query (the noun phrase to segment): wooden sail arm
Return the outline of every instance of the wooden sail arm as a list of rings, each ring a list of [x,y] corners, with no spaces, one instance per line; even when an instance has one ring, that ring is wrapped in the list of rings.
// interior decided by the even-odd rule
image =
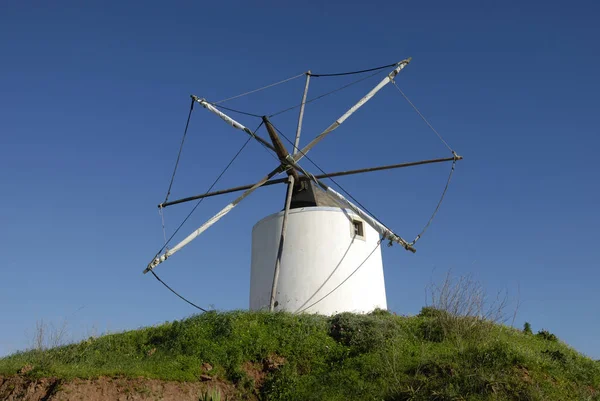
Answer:
[[[145,274],[150,271],[173,255],[209,228],[228,213],[244,199],[274,176],[282,172],[284,168],[280,165],[246,191],[207,221],[201,226],[172,248],[168,250],[161,255],[156,255],[143,272]]]
[[[248,128],[243,125],[227,115],[204,99],[199,98],[192,94],[192,98],[199,103],[205,108],[212,112],[218,116],[228,124],[235,128],[243,131],[268,148],[276,153],[276,149],[269,142],[257,135]]]
[[[298,151],[294,156],[295,161],[299,161],[301,159],[318,143],[322,140],[330,133],[337,128],[356,111],[370,100],[380,90],[386,85],[393,80],[396,75],[411,61],[411,57],[398,63],[395,69],[370,91],[325,130],[316,137],[307,145],[303,149]]]
[[[393,169],[443,162],[447,162],[457,160],[461,160],[463,156],[455,156],[455,157],[431,159],[427,160],[374,167],[323,174],[313,176],[318,179],[342,176]],[[158,207],[161,208],[191,201],[207,197],[209,197],[246,190],[252,187],[252,184],[250,184],[231,188],[188,197],[160,204]],[[268,186],[287,182],[287,178],[281,178],[283,179],[277,179],[268,181],[262,186]],[[305,180],[309,177],[301,176],[301,180]]]

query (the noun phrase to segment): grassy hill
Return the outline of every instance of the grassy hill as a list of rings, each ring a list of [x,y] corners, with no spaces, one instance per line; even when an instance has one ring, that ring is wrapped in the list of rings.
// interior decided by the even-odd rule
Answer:
[[[157,326],[89,339],[79,343],[42,351],[27,351],[0,359],[0,376],[12,377],[18,373],[25,378],[55,377],[68,381],[77,378],[109,377],[158,379],[166,381],[219,383],[231,386],[230,399],[300,400],[600,400],[600,363],[584,357],[545,331],[533,334],[471,317],[458,317],[436,309],[424,308],[417,317],[396,316],[384,311],[376,311],[368,315],[341,314],[333,317],[281,313],[233,312],[224,313],[212,312]]]

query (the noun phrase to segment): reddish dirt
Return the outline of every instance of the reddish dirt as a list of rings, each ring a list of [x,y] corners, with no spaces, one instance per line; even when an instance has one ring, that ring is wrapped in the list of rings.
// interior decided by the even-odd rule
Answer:
[[[271,354],[261,362],[246,362],[242,365],[242,369],[249,378],[253,380],[254,384],[253,393],[257,398],[263,385],[266,378],[269,373],[279,369],[280,367],[284,365],[286,361],[284,357],[279,356],[275,354]]]
[[[262,366],[258,363],[246,362],[242,366],[243,371],[244,371],[248,377],[254,381],[254,386],[256,390],[260,389],[266,377],[267,373],[262,370]]]
[[[517,369],[520,371],[522,379],[525,383],[531,384],[532,383],[532,379],[531,377],[528,369],[522,366],[518,366]]]
[[[139,378],[116,378],[103,377],[89,380],[77,379],[66,381],[53,378],[32,379],[19,375],[20,376],[0,377],[0,400],[11,401],[99,401],[103,400],[126,401],[165,400],[198,401],[204,392],[211,389],[217,389],[221,392],[222,400],[237,400],[235,386],[215,379],[208,381],[191,383],[169,382],[151,379]]]
[[[278,369],[285,364],[286,361],[284,357],[274,354],[270,354],[268,357],[263,360],[263,370],[266,372],[270,372],[274,371]]]
[[[17,375],[4,377],[0,376],[0,401],[98,401],[105,400],[118,401],[173,400],[182,401],[189,400],[198,401],[206,391],[217,390],[221,393],[221,400],[257,399],[261,388],[268,374],[281,368],[286,362],[285,358],[272,354],[260,362],[247,362],[243,364],[243,369],[247,376],[254,381],[253,394],[242,398],[234,385],[211,374],[214,367],[207,363],[202,364],[201,371],[197,382],[171,382],[144,378],[104,377],[92,379],[79,379],[65,380],[54,378],[32,379],[26,375],[34,368],[29,365],[24,366]]]

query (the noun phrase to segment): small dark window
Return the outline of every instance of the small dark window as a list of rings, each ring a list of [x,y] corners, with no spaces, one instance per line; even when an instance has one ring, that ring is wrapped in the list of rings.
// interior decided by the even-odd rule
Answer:
[[[363,237],[364,235],[364,230],[363,223],[362,221],[354,220],[353,221],[353,227],[354,235],[356,236]]]

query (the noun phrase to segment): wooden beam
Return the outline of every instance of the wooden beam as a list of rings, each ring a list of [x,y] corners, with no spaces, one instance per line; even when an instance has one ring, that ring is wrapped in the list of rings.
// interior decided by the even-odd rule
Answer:
[[[228,124],[237,129],[239,129],[245,132],[256,140],[263,145],[275,152],[275,149],[270,143],[254,133],[248,128],[243,125],[224,113],[215,106],[204,99],[201,99],[194,95],[190,96],[205,108],[217,115],[224,121]]]
[[[290,155],[283,144],[277,133],[275,129],[269,120],[267,116],[263,116],[262,119],[268,132],[274,147],[276,153],[278,157],[282,164],[290,166],[286,171],[288,175],[294,176],[294,182],[299,182],[299,176],[297,171],[290,165],[287,159]]]
[[[276,305],[275,300],[277,293],[277,288],[281,263],[285,241],[286,230],[289,211],[290,209],[292,196],[298,175],[295,169],[291,169],[292,174],[288,175],[288,183],[285,206],[277,257],[276,260],[271,292],[269,311],[274,312]],[[298,149],[301,132],[304,110],[310,78],[310,70],[307,74],[305,86],[299,116],[293,152],[296,152]],[[265,124],[269,133],[273,132],[271,139],[279,140],[279,139],[267,117],[263,117],[263,121]],[[286,149],[281,145],[284,150]]]
[[[294,144],[294,148],[293,150],[294,154],[298,152],[299,148],[299,143],[301,132],[304,112],[309,85],[311,74],[310,69],[306,74],[305,88],[303,94],[300,110],[295,140]]]
[[[283,254],[288,216],[290,208],[293,191],[294,183],[294,177],[295,176],[291,175],[286,178],[290,181],[289,182],[287,190],[285,208],[283,219],[277,256],[276,260],[271,292],[270,301],[270,305],[269,309],[272,313],[276,306],[275,301],[279,275],[281,265],[281,261]]]
[[[432,159],[421,161],[374,167],[354,170],[350,170],[326,174],[316,175],[315,178],[319,179],[350,175],[363,173],[408,167],[444,162],[455,161],[454,157],[444,158]],[[207,197],[210,197],[245,190],[251,188],[253,185],[245,185],[227,189],[215,191],[203,194],[180,199],[158,205],[158,207],[166,207]],[[267,181],[263,186],[268,186],[288,182],[287,178],[286,178]],[[462,160],[463,156],[456,156],[456,160]],[[303,176],[299,179],[306,180],[310,178]]]

